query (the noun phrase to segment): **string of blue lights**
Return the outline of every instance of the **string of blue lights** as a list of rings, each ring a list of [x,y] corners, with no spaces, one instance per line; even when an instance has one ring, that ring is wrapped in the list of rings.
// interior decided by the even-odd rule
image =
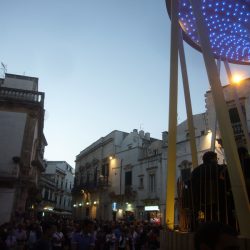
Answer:
[[[226,60],[229,62],[239,64],[250,64],[250,0],[223,0],[202,0],[202,13],[206,22],[207,26],[212,50],[215,58],[219,58],[222,60]],[[185,41],[195,48],[201,51],[200,40],[197,32],[196,23],[192,8],[188,0],[179,0],[179,22],[182,28]],[[170,0],[168,0],[167,3],[169,14],[170,12]]]

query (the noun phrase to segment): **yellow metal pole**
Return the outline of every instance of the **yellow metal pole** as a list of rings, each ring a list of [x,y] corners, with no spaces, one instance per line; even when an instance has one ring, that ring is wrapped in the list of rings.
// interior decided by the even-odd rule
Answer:
[[[216,135],[217,131],[217,116],[215,112],[215,116],[213,126],[211,130],[212,130],[211,143],[210,149],[211,151],[215,151],[216,137],[217,133]],[[217,61],[217,65],[218,75],[220,76],[221,61],[219,58]]]
[[[174,229],[174,211],[175,195],[176,173],[176,144],[177,122],[177,107],[178,85],[178,1],[172,0],[171,7],[171,46],[170,63],[170,78],[169,101],[169,130],[168,128],[169,136],[168,145],[167,170],[166,196],[166,212],[165,223],[169,229]]]
[[[183,85],[185,100],[187,116],[188,125],[189,137],[190,146],[192,158],[192,167],[193,169],[198,166],[197,151],[195,137],[195,131],[193,119],[192,107],[190,94],[188,77],[186,63],[184,50],[182,33],[179,26],[179,55],[181,68],[183,81]]]
[[[201,0],[190,0],[192,5],[194,14],[196,18],[196,22],[202,48],[203,54],[204,59],[209,80],[211,87],[214,103],[223,143],[228,166],[228,170],[235,204],[237,217],[239,222],[240,232],[244,237],[250,238],[250,206],[247,194],[239,158],[232,128],[229,116],[228,108],[225,101],[221,84],[220,80],[212,52],[208,35],[207,28],[202,15]]]

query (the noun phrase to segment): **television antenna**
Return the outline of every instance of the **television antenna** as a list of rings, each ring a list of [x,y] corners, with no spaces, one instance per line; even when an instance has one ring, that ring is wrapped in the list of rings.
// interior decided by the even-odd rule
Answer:
[[[1,77],[4,77],[7,72],[7,65],[2,62],[1,63],[1,68],[0,68],[2,72],[2,73]]]

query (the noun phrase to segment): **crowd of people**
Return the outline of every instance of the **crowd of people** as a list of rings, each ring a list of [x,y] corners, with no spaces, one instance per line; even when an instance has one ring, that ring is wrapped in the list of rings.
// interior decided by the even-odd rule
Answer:
[[[101,221],[87,219],[80,221],[75,221],[70,219],[62,220],[54,220],[50,218],[50,220],[26,220],[16,225],[9,223],[4,224],[0,228],[0,249],[3,250],[91,250],[148,250],[160,249],[160,231],[161,227],[162,226],[146,222],[127,222],[123,221],[119,222]]]

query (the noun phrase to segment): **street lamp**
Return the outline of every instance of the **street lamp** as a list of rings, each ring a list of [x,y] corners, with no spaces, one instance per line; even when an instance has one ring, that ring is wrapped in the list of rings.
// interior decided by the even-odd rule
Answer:
[[[232,76],[231,81],[233,84],[240,84],[243,79],[243,76],[242,75],[238,73],[234,73]]]

